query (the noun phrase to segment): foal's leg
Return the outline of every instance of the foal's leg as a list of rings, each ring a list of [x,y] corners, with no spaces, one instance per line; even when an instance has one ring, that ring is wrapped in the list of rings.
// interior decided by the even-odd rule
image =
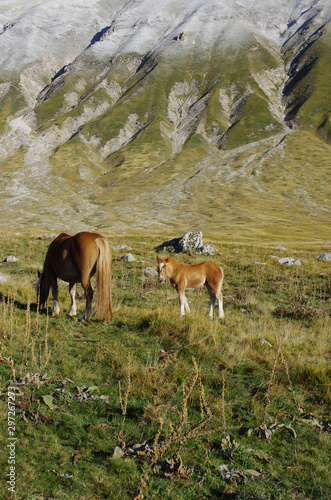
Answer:
[[[209,295],[210,303],[209,315],[212,319],[214,315],[214,310],[216,302],[216,295],[211,286],[207,283],[206,282],[206,287],[208,291]]]
[[[219,289],[217,296],[218,300],[219,312],[219,318],[223,318],[225,317],[223,309],[223,296],[221,291]]]
[[[219,311],[218,316],[220,318],[224,318],[223,303],[223,297],[222,293],[220,289],[221,285],[219,283],[218,287],[218,291],[214,291],[213,287],[210,284],[206,283],[206,286],[209,293],[210,301],[210,307],[209,316],[213,318],[215,305],[216,303],[216,298],[218,301],[218,307]]]
[[[58,299],[58,293],[57,280],[56,276],[52,276],[51,279],[51,287],[53,299],[53,306],[52,317],[55,317],[59,315],[60,311]]]
[[[223,303],[223,296],[221,290],[222,285],[222,281],[220,281],[216,290],[216,294],[218,301],[219,314],[219,318],[224,318]]]
[[[74,283],[70,283],[69,286],[69,292],[71,299],[71,307],[69,313],[69,315],[74,316],[77,314],[76,304],[75,300],[76,290],[76,284]]]
[[[185,312],[190,313],[190,310],[187,299],[185,295],[185,286],[178,286],[177,288],[179,295],[180,308],[180,312],[182,316],[185,316]]]
[[[186,296],[184,296],[185,300],[185,310],[188,314],[189,313],[191,312],[189,306],[188,301]]]

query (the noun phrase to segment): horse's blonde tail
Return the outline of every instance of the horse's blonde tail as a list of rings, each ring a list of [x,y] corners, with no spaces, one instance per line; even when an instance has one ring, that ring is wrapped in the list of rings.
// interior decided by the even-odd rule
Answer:
[[[99,256],[97,260],[96,269],[97,290],[96,307],[96,316],[99,320],[103,318],[106,322],[113,319],[113,314],[111,294],[112,259],[111,250],[107,241],[103,238],[97,238],[95,241],[99,251]]]

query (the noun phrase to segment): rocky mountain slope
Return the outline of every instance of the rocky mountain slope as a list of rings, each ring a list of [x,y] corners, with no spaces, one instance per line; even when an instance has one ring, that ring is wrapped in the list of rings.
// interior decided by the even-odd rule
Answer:
[[[265,234],[305,233],[319,228],[319,234],[327,233],[330,214],[330,188],[329,184],[331,141],[330,103],[331,34],[330,25],[331,9],[329,0],[192,0],[188,1],[124,0],[8,0],[0,5],[0,96],[1,226],[28,227],[35,224],[57,231],[104,227],[119,229],[142,227],[173,226],[191,229],[203,226],[210,230],[260,231]]]

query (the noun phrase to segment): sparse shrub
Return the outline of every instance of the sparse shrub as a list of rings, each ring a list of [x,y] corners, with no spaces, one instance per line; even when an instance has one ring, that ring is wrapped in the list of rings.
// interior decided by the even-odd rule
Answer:
[[[273,315],[280,318],[284,317],[298,319],[312,319],[327,314],[323,310],[317,309],[311,306],[294,301],[289,305],[278,306],[273,312]]]

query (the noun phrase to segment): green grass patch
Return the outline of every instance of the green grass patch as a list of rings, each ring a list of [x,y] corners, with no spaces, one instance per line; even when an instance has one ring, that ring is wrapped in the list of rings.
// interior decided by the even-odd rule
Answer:
[[[187,499],[206,498],[321,498],[330,488],[328,469],[330,438],[328,421],[330,417],[330,275],[327,263],[316,261],[315,243],[292,244],[290,251],[304,263],[300,268],[283,268],[269,255],[279,252],[272,243],[225,243],[209,238],[223,253],[212,258],[224,269],[224,320],[207,319],[208,296],[205,290],[186,291],[192,313],[190,317],[180,319],[177,293],[169,284],[159,285],[156,278],[144,274],[143,268],[156,265],[156,246],[163,241],[156,233],[143,240],[141,235],[111,236],[108,241],[113,245],[126,242],[137,260],[132,263],[121,262],[122,251],[114,252],[112,286],[115,317],[112,324],[106,325],[94,320],[84,324],[68,316],[70,303],[67,284],[59,282],[60,316],[52,319],[45,311],[37,314],[33,287],[50,241],[33,237],[2,234],[2,256],[17,255],[19,262],[0,264],[0,272],[8,278],[0,287],[0,385],[1,435],[8,441],[9,387],[15,385],[15,488],[17,497],[70,499],[133,498],[143,495],[147,498]],[[9,448],[3,446],[0,454],[2,498],[13,498],[5,478],[9,468]],[[201,261],[202,257],[193,253],[177,256],[185,262]],[[77,301],[80,315],[84,309],[84,294],[80,288]],[[319,312],[315,314],[296,314],[298,306]]]

